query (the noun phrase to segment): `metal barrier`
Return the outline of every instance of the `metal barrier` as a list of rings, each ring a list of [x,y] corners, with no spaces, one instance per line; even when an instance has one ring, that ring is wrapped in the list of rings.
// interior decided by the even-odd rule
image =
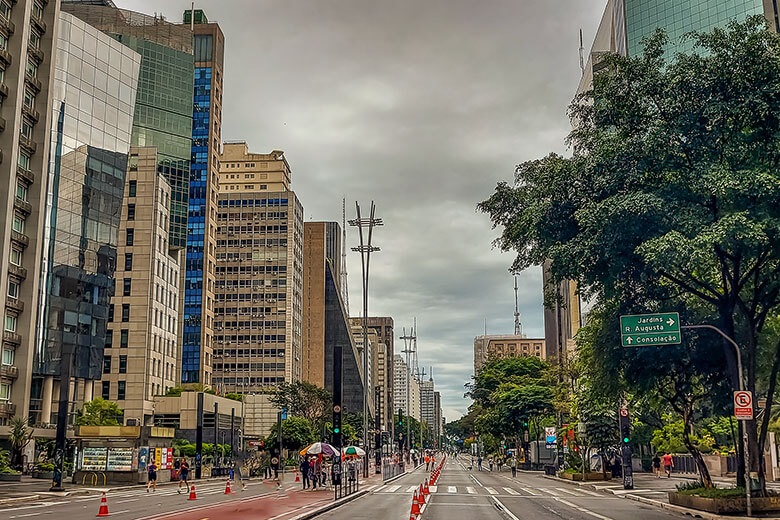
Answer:
[[[699,472],[695,462],[691,455],[673,455],[672,459],[674,464],[673,469],[673,473],[694,474],[698,474]]]
[[[336,500],[350,495],[359,491],[360,484],[359,480],[361,468],[353,460],[342,464],[343,465],[335,464],[332,467],[331,479],[334,489],[334,499]]]
[[[404,463],[402,462],[384,461],[382,464],[382,475],[383,481],[391,479],[403,473],[404,473]]]
[[[96,486],[100,480],[99,476],[102,476],[102,484],[105,488],[107,481],[107,475],[103,472],[98,473],[94,472],[89,473],[84,473],[82,480],[82,485],[85,485],[86,479],[88,475],[92,478],[90,479],[91,483],[90,486]]]

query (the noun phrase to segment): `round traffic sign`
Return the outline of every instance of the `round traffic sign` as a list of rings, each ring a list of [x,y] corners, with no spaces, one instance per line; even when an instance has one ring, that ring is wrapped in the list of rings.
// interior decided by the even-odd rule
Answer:
[[[333,410],[336,414],[337,413],[341,412],[341,406],[339,405],[334,405]]]
[[[620,411],[620,415],[623,417],[628,417],[629,413],[627,408],[621,408]]]
[[[745,408],[752,406],[752,393],[748,391],[738,391],[734,393],[734,402],[735,406]]]

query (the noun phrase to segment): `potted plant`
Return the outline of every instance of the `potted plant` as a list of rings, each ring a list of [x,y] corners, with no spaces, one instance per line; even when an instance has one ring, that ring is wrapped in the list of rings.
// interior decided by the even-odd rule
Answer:
[[[17,471],[10,467],[9,462],[9,452],[6,450],[0,450],[0,481],[21,481],[21,472]]]
[[[53,479],[54,465],[52,462],[45,461],[37,463],[32,473],[33,478],[45,479],[49,480]]]

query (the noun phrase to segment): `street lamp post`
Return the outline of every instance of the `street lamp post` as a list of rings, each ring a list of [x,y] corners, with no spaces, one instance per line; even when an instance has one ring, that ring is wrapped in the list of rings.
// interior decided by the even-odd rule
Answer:
[[[369,218],[362,218],[359,203],[356,202],[356,210],[357,218],[349,221],[350,225],[358,228],[360,245],[351,249],[361,254],[362,274],[363,304],[362,334],[363,338],[363,437],[364,448],[368,451],[369,441],[369,400],[368,361],[368,316],[369,270],[371,253],[381,250],[377,247],[373,246],[371,242],[374,227],[383,225],[383,220],[375,217],[375,206],[372,200]],[[364,458],[364,478],[368,478],[368,454]],[[364,234],[364,228],[368,230]]]
[[[408,336],[404,327],[403,331],[403,335],[400,339],[404,341],[405,349],[401,352],[406,354],[406,415],[407,413],[405,447],[406,455],[408,458],[411,448],[411,428],[410,395],[410,379],[411,375],[410,364],[410,355],[412,352],[412,342],[415,338],[413,329]]]

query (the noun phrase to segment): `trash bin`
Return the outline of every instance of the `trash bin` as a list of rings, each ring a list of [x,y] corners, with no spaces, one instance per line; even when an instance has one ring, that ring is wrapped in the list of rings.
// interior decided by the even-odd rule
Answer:
[[[556,466],[554,465],[545,465],[544,469],[545,475],[554,476],[556,475]]]

